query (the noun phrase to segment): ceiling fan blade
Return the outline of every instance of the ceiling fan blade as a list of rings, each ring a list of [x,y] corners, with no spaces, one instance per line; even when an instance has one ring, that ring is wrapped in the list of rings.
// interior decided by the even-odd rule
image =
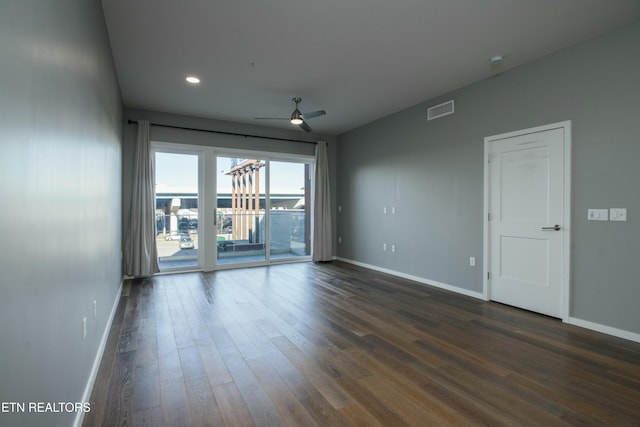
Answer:
[[[316,111],[307,113],[303,113],[303,115],[304,119],[309,119],[324,115],[326,114],[326,111],[324,110],[320,110]]]
[[[311,129],[307,123],[303,121],[299,126],[306,132],[311,132]]]
[[[256,117],[253,119],[258,120],[291,120],[288,118],[283,118],[263,117]]]

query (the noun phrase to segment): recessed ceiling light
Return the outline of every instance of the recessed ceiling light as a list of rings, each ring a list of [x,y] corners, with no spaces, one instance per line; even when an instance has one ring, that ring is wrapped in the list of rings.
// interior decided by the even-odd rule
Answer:
[[[192,84],[198,84],[200,83],[200,79],[194,76],[187,76],[185,80],[189,83]]]

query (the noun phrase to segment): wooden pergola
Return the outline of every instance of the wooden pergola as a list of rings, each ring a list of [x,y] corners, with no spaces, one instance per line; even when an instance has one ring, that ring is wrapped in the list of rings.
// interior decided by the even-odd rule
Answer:
[[[231,194],[232,224],[232,240],[251,240],[257,243],[258,237],[255,228],[255,218],[259,215],[260,203],[260,170],[265,164],[262,160],[247,159],[231,168],[226,174],[231,176],[232,182]]]

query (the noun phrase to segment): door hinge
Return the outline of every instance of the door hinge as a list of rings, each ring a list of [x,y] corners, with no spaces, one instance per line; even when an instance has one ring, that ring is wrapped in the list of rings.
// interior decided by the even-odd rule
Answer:
[[[491,221],[491,213],[488,213],[487,220],[490,221]]]
[[[491,280],[491,273],[489,272],[487,272],[487,279],[490,280]]]

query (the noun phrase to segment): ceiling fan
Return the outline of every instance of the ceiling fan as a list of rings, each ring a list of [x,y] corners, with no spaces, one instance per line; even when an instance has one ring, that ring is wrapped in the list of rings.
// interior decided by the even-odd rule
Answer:
[[[290,117],[288,118],[279,118],[257,117],[254,119],[259,120],[289,120],[293,124],[299,125],[305,132],[311,132],[311,128],[309,126],[305,121],[316,117],[321,116],[326,114],[326,110],[320,110],[312,112],[306,113],[301,113],[298,107],[301,101],[301,97],[295,97],[291,100],[295,102],[295,108]]]

